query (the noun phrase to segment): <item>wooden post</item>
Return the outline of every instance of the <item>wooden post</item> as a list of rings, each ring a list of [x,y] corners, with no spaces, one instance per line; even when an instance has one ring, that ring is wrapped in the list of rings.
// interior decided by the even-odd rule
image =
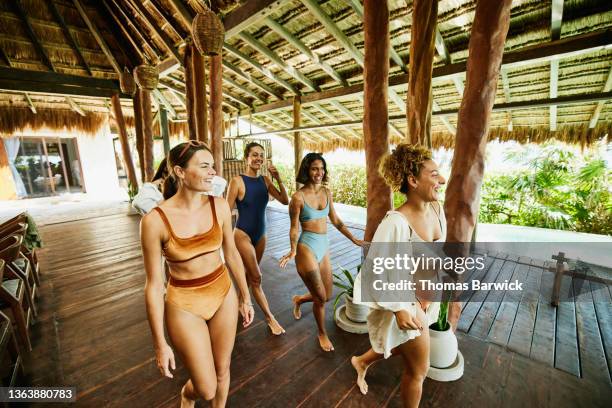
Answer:
[[[122,151],[124,165],[129,182],[132,186],[137,187],[138,183],[134,166],[129,146],[127,131],[125,122],[118,94],[115,94],[111,97],[111,101],[114,115],[117,125],[119,133],[119,139]]]
[[[135,125],[135,132],[136,148],[139,162],[141,183],[146,181],[144,170],[145,168],[144,157],[144,140],[142,124],[142,113],[141,94],[139,88],[135,94],[133,98],[133,105]]]
[[[409,79],[407,102],[407,114],[408,136],[410,143],[415,144],[426,145],[431,149],[431,135],[432,79],[433,61],[435,49],[435,34],[438,10],[438,0],[414,0],[413,3],[410,50]]]
[[[294,172],[297,177],[303,154],[302,139],[299,131],[293,132],[294,140]],[[299,95],[293,96],[293,127],[297,128],[301,126],[301,99]],[[298,187],[296,181],[296,190]]]
[[[195,107],[194,92],[193,75],[194,77],[192,59],[194,51],[192,43],[188,43],[185,48],[184,63],[184,70],[186,89],[186,108],[188,121],[189,139],[197,140],[197,131],[195,115]]]
[[[215,163],[215,170],[219,176],[222,176],[223,170],[223,135],[224,137],[222,103],[223,99],[222,66],[222,55],[210,57],[210,88],[211,110],[211,146]]]
[[[192,45],[193,51],[192,61],[193,67],[193,77],[192,77],[195,106],[194,112],[195,114],[195,123],[197,134],[197,139],[205,143],[209,144],[208,131],[208,107],[206,91],[206,85],[207,81],[206,76],[205,59]]]
[[[363,127],[366,164],[367,192],[367,219],[364,240],[370,242],[380,222],[388,210],[392,209],[392,197],[390,188],[378,173],[378,165],[380,158],[389,151],[388,93],[389,53],[389,13],[387,0],[364,0],[364,14],[363,18],[365,45],[364,88],[364,116]]]
[[[553,255],[552,259],[556,260],[556,265],[553,267],[549,267],[549,271],[555,273],[554,281],[551,300],[551,305],[557,307],[559,303],[560,292],[562,280],[565,270],[564,262],[567,261],[564,252],[559,252],[558,255]]]
[[[502,0],[498,1],[477,1],[474,21],[471,31],[467,64],[466,81],[464,94],[459,111],[455,148],[445,200],[445,210],[448,228],[446,240],[452,247],[454,243],[469,243],[477,219],[483,175],[489,121],[496,93],[500,67],[509,23],[511,0]]]
[[[150,182],[154,175],[155,171],[154,167],[153,140],[152,124],[153,120],[151,105],[151,91],[143,89],[141,91],[141,100],[143,123],[144,153],[144,165],[145,181]]]
[[[162,137],[164,150],[164,155],[167,156],[170,150],[169,135],[169,127],[167,115],[167,110],[162,106],[160,106],[160,113],[159,118],[160,132]]]

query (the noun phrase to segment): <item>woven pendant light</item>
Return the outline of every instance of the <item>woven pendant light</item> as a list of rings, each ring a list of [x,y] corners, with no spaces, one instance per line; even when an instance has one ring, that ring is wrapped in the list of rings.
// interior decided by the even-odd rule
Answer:
[[[138,65],[134,70],[134,76],[135,80],[139,87],[143,89],[152,91],[157,88],[159,74],[157,68],[153,66],[149,65]]]
[[[201,55],[212,56],[221,54],[224,41],[225,30],[222,22],[214,12],[207,8],[206,7],[205,11],[197,14],[192,23],[193,42]]]
[[[127,67],[124,67],[124,71],[120,74],[120,90],[125,94],[132,96],[136,93],[136,84],[133,75],[129,71]]]

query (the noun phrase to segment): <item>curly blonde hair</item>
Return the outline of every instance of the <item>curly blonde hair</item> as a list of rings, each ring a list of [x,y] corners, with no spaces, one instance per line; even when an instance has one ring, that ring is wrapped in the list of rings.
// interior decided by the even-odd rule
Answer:
[[[404,194],[408,194],[408,176],[418,177],[425,161],[433,159],[431,153],[426,147],[406,143],[398,144],[390,154],[386,154],[380,161],[379,172],[387,184],[391,187],[393,191],[398,191]]]

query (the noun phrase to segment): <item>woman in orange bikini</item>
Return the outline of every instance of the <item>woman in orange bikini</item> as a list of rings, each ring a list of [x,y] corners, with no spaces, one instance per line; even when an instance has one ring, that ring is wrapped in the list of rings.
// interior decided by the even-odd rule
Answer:
[[[246,281],[244,268],[234,242],[229,207],[224,199],[200,194],[212,188],[211,180],[215,174],[212,155],[206,145],[191,141],[174,147],[167,156],[169,176],[164,183],[164,201],[143,219],[141,225],[141,241],[146,272],[145,297],[148,317],[153,337],[157,363],[162,375],[172,378],[171,369],[175,369],[174,355],[164,336],[164,319],[171,343],[186,367],[190,378],[183,387],[181,393],[181,407],[194,406],[197,397],[211,400],[213,407],[225,407],[230,383],[230,362],[236,331],[238,310],[243,318],[243,326],[248,326],[252,321],[254,313]],[[161,259],[163,254],[170,266],[170,275],[164,303],[164,283]],[[239,297],[233,288],[232,281],[219,253],[222,247],[228,267],[238,287]]]

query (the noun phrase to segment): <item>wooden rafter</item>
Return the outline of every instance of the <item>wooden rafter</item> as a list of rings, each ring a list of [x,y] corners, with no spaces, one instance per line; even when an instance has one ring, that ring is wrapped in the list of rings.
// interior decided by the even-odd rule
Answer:
[[[32,113],[36,114],[37,112],[36,107],[35,107],[29,94],[27,92],[23,94],[28,104],[28,106]]]
[[[75,6],[81,17],[84,21],[88,27],[95,39],[98,44],[106,56],[111,65],[118,74],[121,74],[122,70],[103,37],[101,33],[93,22],[86,13],[82,5],[80,0],[73,0]]]
[[[590,119],[589,124],[589,128],[594,128],[596,125],[603,107],[606,101],[598,101],[598,102]],[[608,72],[607,79],[603,89],[603,93],[612,91],[612,65]]]
[[[145,5],[150,5],[162,18],[165,22],[161,27],[162,30],[167,26],[171,28],[176,34],[179,38],[183,39],[187,37],[189,33],[185,32],[185,30],[177,24],[175,24],[174,18],[167,11],[159,2],[158,0],[148,0],[141,2]]]
[[[3,47],[0,44],[0,56],[8,67],[12,67],[13,66],[12,62],[10,58],[6,53]]]
[[[245,80],[251,83],[258,88],[270,95],[282,100],[283,98],[282,94],[278,92],[266,84],[253,77],[249,74],[244,72],[238,67],[230,63],[224,59],[223,62],[223,66],[235,74],[241,77]]]
[[[26,31],[38,53],[39,53],[45,65],[52,71],[56,72],[56,68],[48,56],[47,52],[41,43],[32,26],[29,18],[20,0],[11,0],[15,10],[22,21],[25,27]]]
[[[235,47],[226,43],[223,48],[246,63],[279,85],[285,88],[295,95],[299,94],[299,91],[295,87],[285,80],[279,77],[273,73],[267,68],[263,66],[253,59],[240,51]]]
[[[564,0],[552,0],[551,11],[551,40],[555,41],[560,39]],[[559,59],[552,59],[550,62],[550,87],[549,98],[556,98],[558,93],[558,83],[559,63]],[[551,131],[555,131],[557,127],[557,106],[553,105],[549,107],[549,123]]]
[[[57,8],[54,0],[48,0],[47,3],[51,12],[54,16],[58,23],[61,27],[68,41],[81,61],[89,75],[93,75],[91,70],[80,48],[65,21],[63,17]]]
[[[259,0],[257,1],[247,1],[237,8],[225,16],[223,21],[226,35],[227,40],[245,29],[268,15],[288,1],[286,0]],[[175,2],[181,0],[173,0]]]
[[[157,66],[159,77],[160,78],[166,77],[181,67],[181,63],[173,57],[168,57],[159,63]]]
[[[260,95],[253,91],[248,88],[248,87],[241,85],[234,80],[228,77],[224,76],[222,80],[228,83],[237,89],[241,90],[260,102],[265,103],[267,103],[267,100],[261,97]]]
[[[68,104],[71,108],[71,109],[77,113],[82,116],[85,116],[86,114],[84,110],[71,98],[73,97],[66,96],[65,99]]]
[[[321,68],[325,72],[343,86],[347,86],[348,84],[346,80],[336,71],[329,65],[321,60],[319,56],[312,52],[308,46],[298,38],[288,31],[285,27],[269,17],[265,17],[264,21],[267,26],[273,30],[282,38],[295,47]]]
[[[507,70],[502,68],[500,71],[502,79],[502,84],[504,91],[505,99],[506,103],[511,103],[511,94],[510,85],[508,77]],[[513,131],[512,112],[510,111],[507,112],[508,119],[508,123],[507,127],[508,131]]]
[[[135,34],[138,39],[142,45],[143,52],[146,46],[151,53],[154,59],[159,60],[160,58],[155,47],[151,43],[150,44],[140,31],[144,31],[135,24],[127,13],[116,0],[102,0],[105,2],[110,1],[115,7],[119,13],[118,17],[119,19],[119,15],[124,19],[127,25],[131,30],[132,34]]]
[[[273,51],[246,32],[238,33],[238,35],[241,39],[250,46],[264,55],[280,68],[286,72],[295,79],[314,91],[318,91],[321,89],[303,74],[293,67],[288,64]]]
[[[157,99],[158,103],[164,107],[171,115],[173,119],[177,117],[177,113],[173,106],[172,105],[168,100],[161,92],[158,88],[153,91],[153,96]]]
[[[505,54],[501,65],[507,69],[519,67],[536,63],[549,61],[554,58],[560,59],[612,48],[612,30],[606,29],[596,32],[570,37],[544,44],[531,46]],[[333,99],[349,97],[363,92],[363,83],[341,88],[310,93],[302,96],[302,104]],[[465,75],[466,65],[464,61],[435,67],[432,74],[434,80],[446,80],[458,75]],[[283,100],[255,107],[253,112],[271,111],[286,108],[291,105],[291,100]],[[409,77],[405,74],[390,76],[389,81],[389,87],[405,86]]]
[[[142,45],[139,46],[135,41],[130,33],[110,6],[106,0],[102,0],[102,3],[106,10],[125,38],[128,40],[139,59],[141,63],[144,62],[150,62],[150,59],[147,54],[143,51],[141,51]]]

